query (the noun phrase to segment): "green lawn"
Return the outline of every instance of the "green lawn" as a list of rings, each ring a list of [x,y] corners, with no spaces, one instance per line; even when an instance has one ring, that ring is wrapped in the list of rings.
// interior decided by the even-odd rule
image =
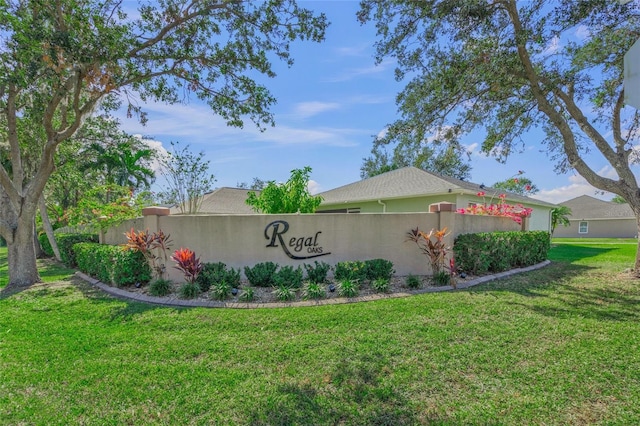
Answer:
[[[554,241],[551,266],[465,291],[438,293],[359,304],[265,310],[178,309],[151,306],[108,298],[59,268],[43,264],[43,275],[52,281],[20,293],[0,296],[0,424],[198,424],[307,425],[498,424],[503,425],[640,424],[640,283],[622,272],[633,264],[635,245]],[[0,277],[6,274],[6,249],[0,249]]]

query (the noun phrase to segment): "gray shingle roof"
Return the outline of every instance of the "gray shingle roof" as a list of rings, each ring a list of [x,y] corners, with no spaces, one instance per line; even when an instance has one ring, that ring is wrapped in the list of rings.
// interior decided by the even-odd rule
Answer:
[[[570,218],[579,220],[584,219],[601,219],[624,218],[636,218],[632,210],[628,204],[620,204],[602,200],[586,195],[582,195],[559,204],[571,209],[572,213]]]
[[[388,172],[318,194],[324,198],[323,204],[335,204],[349,202],[356,202],[438,195],[450,193],[462,193],[475,195],[480,191],[485,191],[488,196],[505,192],[488,187],[480,188],[481,185],[433,173],[414,167],[406,167]],[[539,205],[554,206],[553,204],[512,193],[507,193],[508,199],[512,201]]]
[[[257,213],[250,206],[245,203],[250,190],[238,188],[222,187],[205,194],[201,207],[198,213],[201,214],[253,214]],[[177,207],[171,207],[171,214],[179,214],[180,212]],[[254,191],[258,193],[261,191]]]

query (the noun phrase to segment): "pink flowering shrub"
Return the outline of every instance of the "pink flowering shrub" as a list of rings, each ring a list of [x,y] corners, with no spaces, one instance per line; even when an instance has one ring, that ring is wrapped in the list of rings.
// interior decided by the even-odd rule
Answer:
[[[490,203],[476,204],[465,208],[457,209],[457,213],[464,214],[483,215],[504,217],[508,217],[520,224],[522,223],[522,219],[530,216],[533,209],[524,207],[521,204],[511,205],[504,202],[506,195],[501,193],[498,197],[499,200],[497,204]],[[485,198],[485,191],[477,192],[477,196]]]

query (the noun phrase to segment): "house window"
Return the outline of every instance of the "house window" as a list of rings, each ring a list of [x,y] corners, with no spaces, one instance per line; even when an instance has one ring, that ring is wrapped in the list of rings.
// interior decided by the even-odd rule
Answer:
[[[584,221],[580,221],[582,222],[579,222],[579,228],[578,232],[581,234],[585,234],[588,233],[588,222]]]

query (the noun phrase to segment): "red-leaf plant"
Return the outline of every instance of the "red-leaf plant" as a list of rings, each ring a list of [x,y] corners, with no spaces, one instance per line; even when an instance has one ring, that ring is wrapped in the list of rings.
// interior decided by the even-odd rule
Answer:
[[[193,284],[196,280],[204,265],[200,261],[200,259],[195,257],[195,252],[187,248],[180,248],[174,252],[174,253],[171,257],[177,264],[175,268],[183,272],[186,281]]]
[[[130,232],[124,232],[127,239],[126,249],[140,251],[150,265],[157,278],[163,278],[166,270],[167,252],[171,244],[170,235],[165,233],[161,230],[150,234],[148,230],[136,232],[133,227]],[[160,257],[153,251],[157,249],[162,253]]]

